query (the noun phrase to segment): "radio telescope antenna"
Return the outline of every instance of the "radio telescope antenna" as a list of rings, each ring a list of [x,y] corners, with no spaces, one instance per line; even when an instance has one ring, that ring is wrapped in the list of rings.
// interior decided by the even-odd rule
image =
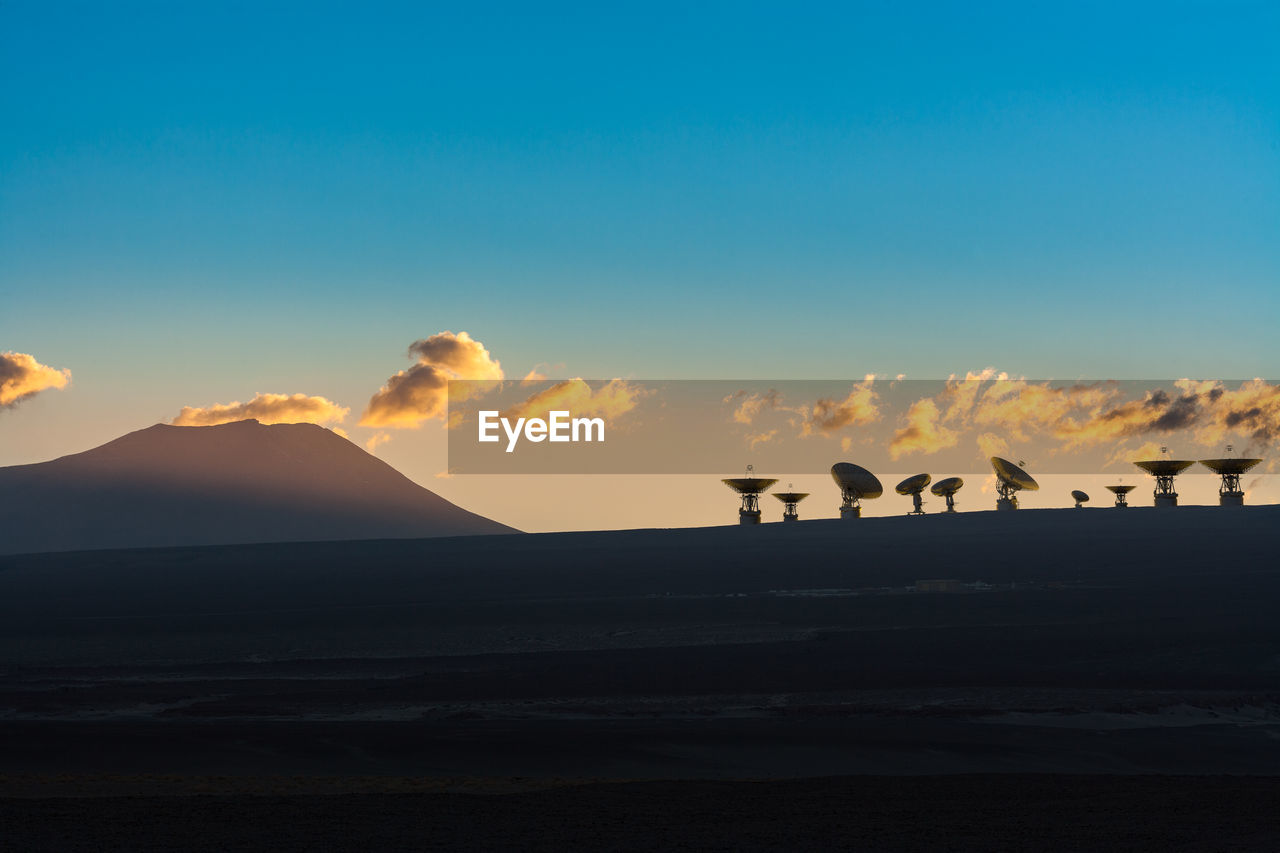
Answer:
[[[792,484],[788,483],[788,491],[784,492],[777,492],[773,493],[774,497],[784,503],[783,522],[799,521],[797,505],[799,502],[809,495],[809,493],[797,493],[791,490]]]
[[[1127,508],[1128,506],[1126,499],[1126,495],[1136,487],[1132,485],[1116,484],[1118,485],[1109,485],[1105,487],[1116,495],[1116,500],[1114,506],[1120,508]]]
[[[758,500],[759,495],[776,483],[777,479],[761,478],[751,476],[754,472],[753,465],[747,465],[747,477],[722,479],[724,483],[740,495],[741,501],[739,512],[739,523],[743,525],[754,525],[760,523],[761,517]]]
[[[964,484],[963,478],[957,477],[951,477],[940,481],[932,486],[930,492],[936,496],[944,497],[946,502],[946,513],[955,513],[954,498],[955,494]]]
[[[1038,483],[1019,466],[999,457],[991,457],[990,462],[995,472],[998,481],[997,490],[1000,497],[997,501],[997,510],[1013,510],[1018,509],[1018,502],[1016,494],[1019,490],[1035,491],[1039,489]]]
[[[843,462],[832,465],[831,474],[841,491],[842,501],[840,508],[840,518],[845,519],[859,518],[861,511],[860,500],[878,498],[883,492],[883,488],[876,476],[866,469],[852,463]]]
[[[1219,506],[1243,506],[1244,494],[1240,484],[1240,479],[1242,475],[1263,461],[1262,459],[1231,457],[1217,459],[1201,460],[1201,464],[1221,476],[1222,482],[1219,491]],[[1227,452],[1231,453],[1233,445],[1227,445]]]
[[[1153,460],[1134,461],[1134,465],[1156,477],[1156,487],[1153,493],[1155,507],[1176,507],[1178,495],[1174,488],[1174,477],[1194,465],[1195,461],[1168,459],[1168,447],[1161,447],[1164,458]]]
[[[922,502],[922,492],[931,483],[931,475],[923,473],[908,478],[897,485],[895,491],[901,495],[910,495],[913,500],[913,510],[908,514],[923,515]]]

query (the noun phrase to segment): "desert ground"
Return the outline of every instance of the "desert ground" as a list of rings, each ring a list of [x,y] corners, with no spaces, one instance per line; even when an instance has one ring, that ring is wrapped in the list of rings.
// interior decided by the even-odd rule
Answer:
[[[236,829],[263,820],[281,849],[315,847],[324,820],[393,844],[398,833],[450,848],[589,846],[610,849],[672,849],[666,827],[685,824],[687,848],[890,847],[1012,848],[1054,840],[1083,849],[1275,849],[1280,780],[1280,507],[1097,508],[690,529],[103,551],[0,557],[0,821],[33,849],[129,847],[191,821],[207,827],[208,850],[263,841]],[[918,591],[923,580],[946,580],[941,592]],[[74,818],[88,834],[56,834]]]

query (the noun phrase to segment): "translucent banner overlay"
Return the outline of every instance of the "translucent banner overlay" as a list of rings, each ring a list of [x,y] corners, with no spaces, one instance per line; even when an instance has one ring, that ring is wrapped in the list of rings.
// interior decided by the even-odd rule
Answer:
[[[749,463],[762,476],[827,472],[834,462],[849,461],[874,471],[921,471],[939,475],[991,473],[990,456],[1007,458],[1033,474],[1117,474],[1136,484],[1146,476],[1133,462],[1156,459],[1260,458],[1250,470],[1255,476],[1277,471],[1274,443],[1280,439],[1280,382],[1269,380],[1034,380],[984,374],[941,380],[869,378],[858,380],[600,380],[450,381],[448,392],[449,474],[741,474]],[[1199,464],[1186,473],[1211,473]]]

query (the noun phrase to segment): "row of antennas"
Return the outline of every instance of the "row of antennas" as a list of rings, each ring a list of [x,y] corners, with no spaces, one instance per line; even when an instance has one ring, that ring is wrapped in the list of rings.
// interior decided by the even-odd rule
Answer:
[[[877,477],[867,469],[852,463],[840,462],[832,466],[831,474],[841,493],[840,518],[853,519],[861,516],[861,500],[879,498],[884,490]],[[997,510],[1013,510],[1018,508],[1018,491],[1038,491],[1040,485],[1024,470],[1025,462],[1014,463],[999,457],[991,457],[990,462],[997,478]],[[1154,503],[1155,507],[1172,507],[1177,505],[1174,477],[1196,464],[1195,460],[1176,460],[1169,458],[1167,447],[1161,447],[1161,459],[1136,461],[1135,465],[1155,477]],[[1242,506],[1244,497],[1239,477],[1260,463],[1262,459],[1229,457],[1198,461],[1222,478],[1218,502],[1223,506]],[[747,525],[761,523],[759,496],[777,483],[777,479],[756,477],[753,466],[748,464],[745,477],[723,479],[724,483],[740,495],[739,522]],[[898,494],[911,497],[914,503],[910,515],[923,515],[923,492],[933,481],[929,474],[923,473],[906,478],[894,488]],[[947,513],[955,512],[955,495],[965,484],[961,477],[950,477],[933,484],[930,490],[933,495],[945,498]],[[784,505],[783,521],[799,521],[798,503],[810,494],[793,492],[789,483],[787,491],[773,493]],[[1133,485],[1116,484],[1105,487],[1116,496],[1114,507],[1127,507],[1127,494],[1134,489]],[[1087,493],[1072,489],[1071,495],[1078,509],[1090,499]],[[1233,453],[1233,445],[1227,445],[1227,453]]]

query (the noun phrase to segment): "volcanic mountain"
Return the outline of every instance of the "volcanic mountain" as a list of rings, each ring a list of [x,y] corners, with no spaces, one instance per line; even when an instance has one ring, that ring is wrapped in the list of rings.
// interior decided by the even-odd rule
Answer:
[[[94,449],[42,463],[0,468],[0,553],[293,541],[432,537],[516,532],[512,528],[465,510],[418,485],[356,445],[325,428],[309,424],[264,425],[253,419],[209,427],[179,427],[161,424],[131,433]]]

